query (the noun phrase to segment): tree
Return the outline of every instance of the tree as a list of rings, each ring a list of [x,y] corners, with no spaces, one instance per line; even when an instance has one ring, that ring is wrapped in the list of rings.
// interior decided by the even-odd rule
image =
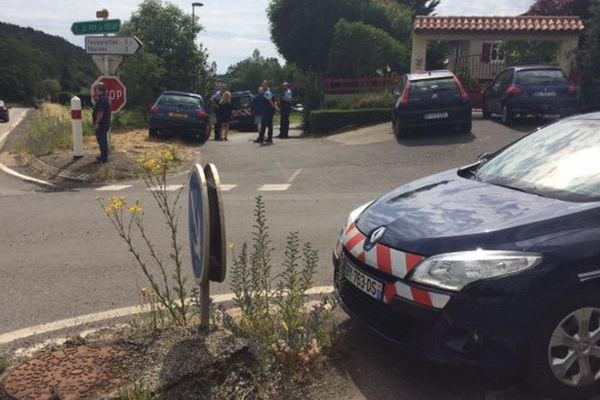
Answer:
[[[141,51],[129,58],[125,64],[124,62],[120,69],[121,79],[126,83],[128,95],[128,107],[140,109],[146,118],[150,108],[157,97],[166,89],[163,85],[163,81],[167,72],[163,60],[155,54],[149,52]]]
[[[585,110],[596,110],[600,108],[600,69],[596,66],[600,65],[600,4],[595,4],[590,11],[590,19],[588,20],[587,29],[585,33],[585,42],[579,56],[580,61],[581,79],[581,101],[582,105]]]
[[[327,72],[331,76],[345,78],[370,77],[385,74],[390,71],[401,71],[406,69],[409,62],[407,48],[384,31],[362,22],[349,22],[343,19],[335,25],[335,32],[329,57],[330,61]]]
[[[586,21],[591,16],[590,11],[591,6],[595,0],[537,0],[524,15],[575,15],[579,16]]]
[[[127,71],[128,79],[140,81],[149,67],[156,81],[147,80],[147,85],[152,88],[151,92],[156,92],[161,89],[189,91],[207,95],[214,85],[214,71],[208,64],[207,55],[202,45],[197,45],[195,40],[202,27],[180,8],[173,4],[168,3],[164,4],[161,0],[144,0],[128,21],[124,24],[123,33],[136,35],[144,44],[144,51],[152,56],[143,59],[144,63],[143,68],[136,68],[136,63],[140,58],[132,57],[124,63],[123,69]]]
[[[58,80],[52,79],[46,79],[39,81],[36,85],[36,94],[38,98],[45,98],[49,96],[52,99],[57,99],[59,94],[61,90],[61,86]]]
[[[439,4],[441,0],[394,0],[399,4],[404,6],[412,10],[415,16],[424,15],[429,15],[433,13],[435,9]]]

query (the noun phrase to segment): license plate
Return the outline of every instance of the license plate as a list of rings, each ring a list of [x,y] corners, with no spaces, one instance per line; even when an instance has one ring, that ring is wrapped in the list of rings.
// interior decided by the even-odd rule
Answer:
[[[557,93],[553,91],[549,91],[551,92],[535,92],[534,95],[536,97],[556,97]]]
[[[376,280],[347,263],[346,263],[344,267],[344,276],[347,281],[368,295],[381,302],[383,298],[383,283]]]
[[[429,113],[424,115],[424,119],[427,120],[439,119],[448,118],[448,116],[449,116],[447,112],[442,112],[438,113]]]
[[[187,118],[187,114],[183,113],[169,113],[169,116],[175,118],[181,119],[185,119]]]

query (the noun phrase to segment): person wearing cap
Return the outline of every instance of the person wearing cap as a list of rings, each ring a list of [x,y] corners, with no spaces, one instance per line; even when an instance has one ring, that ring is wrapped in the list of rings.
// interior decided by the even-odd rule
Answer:
[[[110,129],[111,119],[111,106],[110,101],[106,93],[106,87],[104,83],[100,82],[94,86],[94,97],[96,100],[93,111],[92,120],[93,120],[96,137],[100,150],[100,154],[97,158],[97,162],[100,164],[104,164],[108,162],[108,155],[109,151],[108,142],[108,133]]]
[[[291,110],[293,95],[292,91],[291,91],[287,82],[284,82],[282,86],[282,94],[280,108],[281,117],[280,120],[280,133],[277,138],[285,139],[289,137],[289,119]]]

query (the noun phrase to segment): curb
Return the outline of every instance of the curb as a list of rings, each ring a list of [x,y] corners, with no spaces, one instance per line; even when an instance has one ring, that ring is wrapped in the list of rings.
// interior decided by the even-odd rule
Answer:
[[[22,174],[8,167],[0,162],[0,170],[7,174],[26,181],[49,187],[55,188],[57,186],[49,182],[32,177]],[[0,139],[0,151],[1,151],[7,138],[12,131],[19,125],[20,125],[30,111],[29,109],[26,109],[23,114],[19,119]]]

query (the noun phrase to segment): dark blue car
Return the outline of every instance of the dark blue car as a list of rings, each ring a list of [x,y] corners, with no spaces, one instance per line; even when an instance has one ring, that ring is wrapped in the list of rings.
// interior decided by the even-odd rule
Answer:
[[[413,354],[435,361],[469,366],[508,373],[523,373],[534,386],[543,391],[572,398],[600,391],[600,112],[565,119],[535,132],[492,155],[485,155],[475,164],[430,176],[403,186],[352,212],[340,235],[334,253],[335,285],[343,307],[348,313]]]
[[[484,103],[482,109],[484,118],[489,118],[494,114],[500,114],[503,123],[507,125],[511,124],[516,116],[559,114],[561,117],[577,113],[577,98],[578,90],[577,86],[569,81],[560,67],[539,65],[541,66],[530,66],[510,67],[501,72],[487,89],[484,94]]]
[[[198,94],[192,93],[172,91],[167,91],[161,95],[151,109],[149,125],[149,137],[153,138],[157,137],[158,133],[180,133],[200,143],[206,142],[210,136],[210,115],[202,97]]]

